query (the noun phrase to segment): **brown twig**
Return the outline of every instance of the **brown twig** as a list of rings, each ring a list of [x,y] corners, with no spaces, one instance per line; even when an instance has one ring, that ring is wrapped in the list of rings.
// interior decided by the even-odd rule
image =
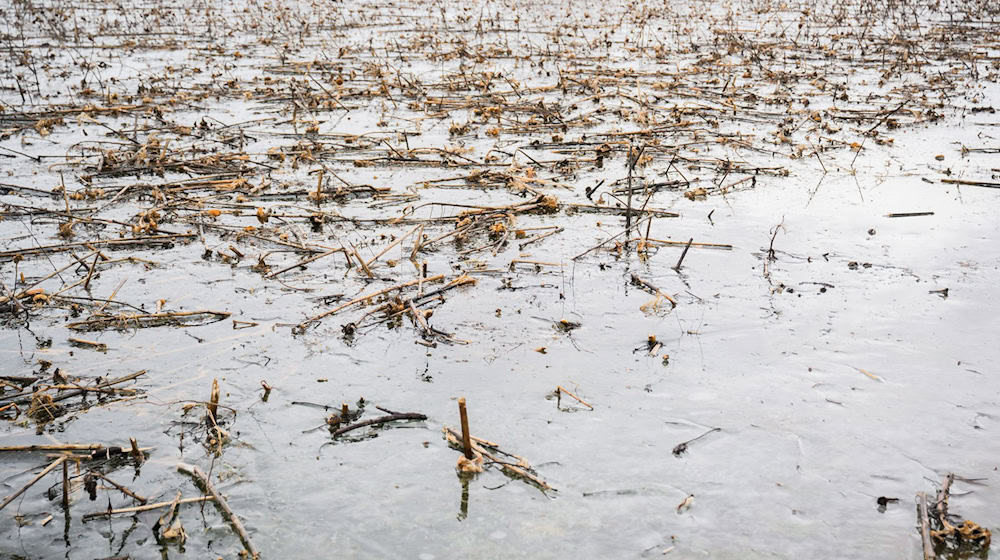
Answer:
[[[473,460],[474,456],[470,437],[469,424],[466,403],[466,399],[463,397],[458,400],[462,433],[462,441],[463,451],[466,459]]]
[[[587,407],[591,410],[594,410],[594,407],[571,392],[567,390],[561,386],[557,386],[556,390],[557,394],[557,398],[564,393],[577,401],[581,404]]]
[[[136,513],[169,507],[176,502],[172,500],[137,506],[112,509],[85,514],[82,518],[83,522],[97,518],[108,517],[119,514]],[[198,503],[213,500],[213,496],[201,496],[192,498],[186,498],[176,501],[177,504],[181,504]]]
[[[95,470],[91,470],[89,473],[111,484],[115,488],[124,494],[136,500],[141,504],[145,504],[148,500],[125,487],[112,480],[99,471]]]
[[[179,471],[193,477],[200,486],[209,494],[233,527],[250,556],[251,560],[258,560],[261,555],[251,541],[247,532],[242,523],[229,506],[225,499],[218,492],[212,484],[207,475],[197,466],[184,463],[178,463],[177,468]]]
[[[934,560],[936,557],[930,535],[930,526],[926,494],[923,492],[917,492],[916,498],[920,523],[921,536],[923,555],[923,560]]]
[[[683,250],[676,265],[672,268],[677,272],[680,272],[680,269],[688,251],[693,243],[693,238],[690,238]]]
[[[3,509],[47,474],[56,468],[60,466],[63,462],[67,460],[67,456],[61,456],[51,463],[30,481],[5,499],[0,504],[0,510]]]
[[[426,420],[427,416],[419,413],[394,413],[359,422],[337,429],[332,433],[332,437],[337,437],[351,431],[368,426],[382,424],[394,421],[403,420]]]

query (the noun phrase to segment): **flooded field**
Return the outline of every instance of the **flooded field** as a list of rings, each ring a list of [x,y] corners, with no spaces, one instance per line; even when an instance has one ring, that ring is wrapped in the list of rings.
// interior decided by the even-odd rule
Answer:
[[[987,1],[709,2],[313,2],[125,2],[0,0],[0,419],[0,558],[174,558],[988,558],[1000,520],[1000,218],[1000,7]],[[458,399],[465,398],[470,439],[464,442]]]

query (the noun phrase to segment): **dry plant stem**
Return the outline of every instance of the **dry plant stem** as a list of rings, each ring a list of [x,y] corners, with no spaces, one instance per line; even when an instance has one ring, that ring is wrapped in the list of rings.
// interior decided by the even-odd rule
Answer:
[[[572,260],[576,260],[594,251],[615,240],[620,237],[628,235],[628,231],[624,231],[620,233],[609,238],[579,254],[573,257]],[[641,221],[636,223],[636,227],[640,226]],[[648,216],[650,217],[644,218],[647,220],[652,219],[652,216]]]
[[[422,250],[429,247],[433,244],[453,236],[460,236],[472,229],[472,224],[445,233],[422,243],[420,249]]]
[[[643,251],[647,251],[648,247],[648,243],[651,227],[652,221],[651,219],[647,221],[645,234],[643,238],[641,246]],[[647,203],[649,199],[647,196]],[[690,241],[688,245],[690,247]]]
[[[144,460],[144,456],[139,447],[135,438],[130,438],[131,453],[134,459],[135,460],[140,463]]]
[[[568,211],[573,210],[581,212],[616,215],[620,215],[623,209],[611,206],[602,206],[573,203],[560,204],[560,208],[564,208]],[[658,209],[633,209],[633,213],[637,215],[646,215],[646,218],[675,218],[680,217],[679,213]],[[633,230],[638,230],[641,221],[637,221],[633,226]]]
[[[107,349],[107,345],[103,343],[72,337],[68,338],[68,342],[78,345],[92,347],[96,349]]]
[[[913,217],[927,216],[931,216],[935,214],[934,212],[907,212],[903,213],[890,213],[885,215],[885,217],[890,218]]]
[[[97,310],[92,313],[93,316],[97,316],[101,315],[106,306],[111,303],[115,296],[118,292],[124,285],[127,281],[127,278],[122,280],[107,299],[99,306]]]
[[[66,456],[61,456],[51,463],[30,481],[5,499],[0,505],[0,511],[4,508],[47,474],[59,466],[68,459]]]
[[[367,264],[361,256],[357,248],[352,244],[351,245],[352,253],[357,259],[360,266],[368,278],[375,278],[371,271]]]
[[[935,509],[939,512],[939,516],[942,520],[946,520],[948,513],[948,503],[950,495],[950,488],[954,481],[954,473],[948,473],[945,478],[940,489],[937,494]]]
[[[463,448],[466,459],[471,460],[475,459],[470,438],[470,434],[468,417],[466,405],[466,399],[463,397],[458,400],[462,433],[462,438]]]
[[[733,245],[729,244],[708,243],[700,242],[689,242],[664,240],[653,238],[645,238],[645,239],[636,237],[629,240],[632,241],[643,241],[648,244],[653,245],[687,247],[689,244],[691,247],[712,248],[727,250],[733,249]]]
[[[231,524],[238,535],[247,551],[250,555],[251,560],[257,560],[260,556],[259,552],[250,540],[249,536],[239,519],[232,510],[224,498],[217,491],[214,487],[206,474],[197,466],[180,463],[177,466],[178,471],[187,474],[195,479],[213,499]]]
[[[633,283],[645,288],[653,294],[660,296],[670,301],[673,307],[677,307],[677,302],[670,296],[659,289],[648,281],[642,279],[636,274],[632,274],[631,279]]]
[[[688,445],[709,435],[710,434],[721,431],[721,428],[714,427],[696,437],[679,444],[673,448],[673,454],[679,457],[688,450]],[[657,344],[657,350],[660,344]],[[651,352],[651,354],[655,354],[655,352]]]
[[[633,148],[630,143],[626,160],[628,168],[628,192],[627,201],[626,224],[626,235],[628,235],[632,227],[631,221],[632,217],[632,179],[635,166],[639,161],[645,148],[644,144],[633,157]]]
[[[422,225],[418,225],[399,237],[374,257],[365,263],[364,269],[366,269],[389,251],[400,244],[404,240],[419,229],[422,228]]]
[[[499,445],[471,435],[472,447],[474,452],[482,454],[485,458],[496,464],[500,465],[501,469],[514,476],[520,477],[544,490],[549,490],[553,488],[548,483],[528,471],[530,467],[523,458],[499,450]],[[462,448],[462,434],[448,427],[444,427],[443,432],[451,445],[457,448]],[[502,460],[485,447],[491,448],[505,455],[515,458],[519,461],[517,465]]]
[[[415,238],[415,242],[410,255],[410,260],[416,263],[417,259],[417,254],[421,247],[421,243],[423,235],[424,228],[424,224],[421,224],[416,234]]]
[[[425,302],[439,296],[444,293],[456,287],[471,284],[475,284],[476,280],[466,274],[465,274],[453,279],[443,286],[442,287],[423,294],[417,297],[412,300],[415,305]]]
[[[942,183],[962,185],[983,187],[992,188],[1000,188],[1000,182],[977,181],[957,179],[941,179]]]
[[[941,531],[931,531],[932,541],[941,539],[942,540],[948,535],[953,535],[959,529],[949,521],[948,504],[950,493],[950,488],[954,480],[954,473],[949,473],[943,481],[940,489],[938,490],[934,506],[934,515],[942,527]]]
[[[45,281],[50,279],[77,265],[76,261],[71,263],[61,268],[54,271],[48,275],[38,280],[29,286],[26,287],[12,297],[19,299],[24,297],[28,291],[36,287]],[[0,303],[7,301],[11,298],[11,296],[0,298]],[[83,257],[85,259],[97,253],[93,252]]]
[[[148,500],[145,498],[134,493],[134,492],[127,488],[110,479],[100,472],[92,469],[91,474],[107,482],[124,494],[136,500],[141,504],[145,504]]]
[[[527,259],[512,259],[509,266],[513,267],[518,264],[527,264],[539,266],[549,266],[560,267],[564,266],[560,263],[540,261]]]
[[[560,227],[556,229],[539,235],[538,235],[527,240],[519,244],[519,249],[523,250],[526,247],[531,244],[561,232],[564,231],[564,228]]]
[[[419,326],[425,335],[430,335],[432,331],[423,313],[415,307],[412,301],[408,301],[409,310],[415,321]]]
[[[209,403],[206,405],[208,413],[208,420],[211,425],[217,425],[217,411],[220,398],[220,390],[217,378],[213,379],[210,396]]]
[[[68,461],[63,461],[62,464],[62,504],[65,512],[69,512],[69,482]]]
[[[342,248],[339,248],[327,251],[302,260],[294,264],[281,269],[266,276],[265,278],[270,279],[289,271],[316,261],[323,258],[339,252],[345,252],[346,250]]]
[[[101,444],[44,444],[42,445],[6,446],[0,448],[0,452],[25,452],[48,451],[94,451],[107,448]]]
[[[160,502],[138,506],[114,509],[89,513],[83,516],[83,521],[87,521],[91,519],[107,517],[119,514],[135,513],[153,510],[171,506],[175,501],[170,501]],[[198,496],[200,497],[182,499],[176,502],[178,504],[198,503],[213,500],[213,496]]]
[[[178,490],[176,495],[166,512],[163,513],[153,525],[154,532],[159,535],[162,530],[171,525],[171,520],[174,519],[177,508],[182,497],[182,493]]]
[[[427,278],[422,278],[399,284],[361,296],[339,306],[309,318],[298,325],[298,328],[303,329],[309,325],[326,317],[337,313],[347,308],[383,294],[415,285],[419,283],[428,282],[439,282],[444,280],[445,276],[442,274]]]
[[[561,394],[565,394],[569,396],[577,401],[581,404],[588,407],[589,409],[594,410],[594,407],[571,392],[567,390],[561,386],[557,386],[557,392]]]
[[[49,385],[41,387],[38,391],[47,391],[52,390],[59,391],[72,389],[87,392],[91,392],[107,394],[132,393],[137,392],[133,389],[120,389],[82,386],[74,384],[66,384],[64,385]]]
[[[81,395],[88,391],[101,390],[128,381],[145,374],[147,370],[143,370],[115,379],[102,382],[93,387],[85,387],[75,388],[67,392],[53,397],[53,402],[57,402]],[[29,402],[31,398],[37,391],[30,391],[4,397],[0,400],[5,400],[17,398],[14,402],[20,404]]]
[[[630,143],[628,150],[626,161],[626,165],[628,166],[628,175],[627,179],[628,183],[627,200],[626,223],[625,232],[627,237],[631,230],[632,208],[632,176],[634,167],[631,163],[632,153],[633,149]]]
[[[925,492],[917,492],[916,498],[921,529],[921,535],[923,554],[923,560],[934,560],[936,557],[931,540],[930,533],[930,526],[928,512],[927,498]]]
[[[693,238],[690,238],[683,250],[676,265],[675,264],[674,270],[679,273],[684,259],[693,242]]]
[[[379,417],[349,425],[334,431],[332,435],[335,438],[348,432],[367,426],[382,424],[399,420],[426,420],[427,416],[419,413],[393,413],[388,415]]]
[[[160,235],[144,237],[121,239],[101,239],[82,242],[78,242],[29,248],[0,252],[0,261],[8,260],[18,255],[26,257],[56,252],[68,251],[77,248],[92,248],[96,246],[119,247],[137,245],[170,243],[177,240],[195,238],[196,234],[183,234]]]
[[[97,330],[114,326],[120,324],[125,327],[145,328],[162,325],[162,321],[173,319],[202,316],[207,317],[214,317],[216,321],[224,320],[229,317],[232,313],[207,310],[202,311],[176,312],[167,312],[148,314],[129,314],[110,316],[105,315],[92,317],[86,320],[65,324],[67,328],[79,331]]]

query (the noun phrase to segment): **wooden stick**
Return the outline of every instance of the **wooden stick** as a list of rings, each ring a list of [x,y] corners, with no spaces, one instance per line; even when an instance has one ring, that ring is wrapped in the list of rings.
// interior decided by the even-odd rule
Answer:
[[[0,511],[22,494],[29,488],[36,483],[47,474],[59,466],[68,459],[66,456],[61,456],[51,463],[30,481],[25,485],[4,500],[0,505]]]
[[[687,253],[690,248],[694,238],[690,238],[683,250],[677,263],[674,268],[675,272],[679,272],[683,261]]]
[[[445,239],[452,236],[461,235],[472,229],[472,224],[465,226],[440,235],[425,242],[421,243],[420,251],[437,242]]]
[[[378,254],[374,257],[365,263],[363,268],[367,269],[370,265],[376,261],[382,256],[396,246],[422,226],[423,225],[418,225],[413,228],[398,238],[384,249]]]
[[[644,253],[648,250],[648,242],[652,223],[652,219],[647,221],[645,234],[642,240],[641,246]],[[652,194],[651,192],[647,199],[648,203],[649,198]]]
[[[93,451],[105,448],[103,444],[39,444],[37,445],[7,446],[0,447],[0,452],[22,452],[45,451]]]
[[[95,270],[98,261],[100,257],[99,253],[94,255],[94,260],[89,269],[84,284],[83,283],[84,290],[89,292],[89,285]]]
[[[473,443],[474,449],[484,446],[496,449],[499,449],[499,444],[491,441],[480,438],[476,436],[470,436],[470,439]],[[461,434],[458,432],[448,427],[444,427],[443,431],[447,436],[454,437],[454,441],[457,443]]]
[[[158,235],[145,237],[118,239],[100,239],[91,241],[68,243],[60,245],[52,245],[6,251],[0,252],[0,261],[7,260],[19,255],[24,256],[29,256],[55,252],[67,251],[76,248],[87,248],[91,246],[107,246],[111,247],[150,244],[159,244],[170,243],[176,240],[195,238],[196,234],[179,234]]]
[[[978,181],[967,180],[957,179],[941,179],[942,183],[963,185],[984,187],[993,188],[1000,188],[1000,183],[996,182]]]
[[[631,230],[632,208],[632,177],[634,166],[630,160],[632,159],[632,146],[630,142],[627,155],[626,162],[628,169],[628,174],[627,178],[628,184],[627,200],[626,223],[625,231],[627,236]],[[635,159],[638,160],[638,154]]]
[[[131,452],[134,459],[140,464],[144,459],[144,455],[140,450],[138,446],[136,438],[130,438]]]
[[[934,560],[936,557],[931,540],[929,522],[926,493],[922,492],[917,492],[916,498],[918,509],[918,513],[921,525],[921,535],[924,560]]]
[[[414,320],[424,333],[428,335],[432,333],[432,331],[422,311],[420,311],[416,308],[411,299],[408,303],[409,310],[412,315]]]
[[[317,204],[322,203],[322,189],[324,174],[324,169],[320,168],[318,172],[317,184],[315,196]]]
[[[78,389],[74,389],[59,395],[52,398],[54,402],[65,400],[85,393],[89,390],[102,389],[131,380],[146,373],[146,369],[118,378],[100,383],[93,387],[82,387]],[[36,391],[28,391],[0,398],[0,400],[4,400],[17,399],[13,402],[20,404],[29,402]],[[38,447],[38,449],[21,449],[16,446],[9,448],[4,448],[0,447],[0,451],[9,450],[67,450],[94,449],[94,447],[86,448],[82,447],[78,448],[61,446],[59,449],[42,449],[46,446],[27,446],[30,447]],[[97,449],[104,447],[96,444],[86,444],[89,445],[97,445]]]
[[[498,444],[472,436],[472,446],[475,451],[482,454],[485,458],[498,465],[509,474],[523,478],[543,490],[553,489],[548,483],[529,472],[530,466],[523,458],[501,450]],[[450,445],[457,448],[462,445],[459,439],[460,434],[451,428],[444,427],[443,432]],[[517,459],[519,463],[513,464],[502,460],[490,451],[487,447],[509,457]]]
[[[175,501],[171,501],[159,502],[151,504],[107,510],[85,514],[82,518],[85,521],[92,519],[127,513],[135,513],[153,510],[171,506]],[[212,496],[198,496],[200,497],[180,499],[177,504],[197,503],[212,500]]]
[[[154,533],[158,536],[162,536],[162,531],[171,526],[171,522],[174,518],[180,501],[182,497],[182,493],[178,490],[174,499],[171,503],[167,511],[160,515],[160,516],[153,526]]]
[[[358,297],[348,302],[329,310],[309,318],[296,326],[300,329],[303,329],[310,324],[328,316],[335,314],[349,307],[367,300],[389,292],[401,289],[424,282],[438,282],[443,280],[445,276],[443,273],[429,278],[423,279],[419,278],[405,283],[399,284]]]
[[[91,470],[91,474],[102,479],[110,484],[118,490],[130,497],[136,500],[141,504],[145,504],[148,500],[141,496],[134,493],[134,492],[127,488],[110,479],[100,472],[95,470]]]
[[[461,422],[462,434],[462,440],[464,452],[466,459],[471,460],[475,459],[470,438],[470,431],[465,398],[461,397],[458,401]]]
[[[213,425],[217,425],[217,412],[220,395],[220,391],[217,379],[213,379],[209,403],[207,404],[207,408],[209,419],[209,423]]]
[[[558,228],[538,235],[524,241],[519,244],[519,249],[523,250],[527,246],[548,237],[564,231],[564,228],[560,227]]]
[[[663,240],[654,238],[645,238],[645,239],[636,237],[629,240],[632,241],[637,241],[644,240],[647,244],[673,246],[685,247],[688,246],[689,242],[667,240]],[[690,247],[715,248],[729,250],[733,249],[733,245],[729,244],[725,244],[698,242],[690,242]]]
[[[954,480],[954,473],[948,473],[945,478],[940,489],[937,494],[935,508],[938,513],[938,517],[943,520],[946,520],[948,513],[948,503],[950,492],[950,488]]]
[[[419,230],[416,234],[416,240],[410,255],[410,260],[416,262],[417,258],[417,254],[421,247],[421,239],[423,235],[424,228],[424,224],[420,224]]]
[[[649,282],[640,278],[637,274],[632,274],[631,279],[633,284],[635,284],[645,288],[655,295],[661,296],[670,301],[673,307],[677,307],[677,302],[670,296],[660,290]]]
[[[215,318],[212,322],[217,322],[229,317],[232,313],[207,310],[202,311],[170,312],[147,314],[129,314],[109,316],[105,315],[95,316],[82,321],[68,323],[63,326],[71,329],[81,331],[98,330],[120,324],[139,328],[160,326],[167,323],[158,323],[158,321],[185,317],[202,316]]]
[[[271,279],[286,272],[313,262],[320,259],[338,252],[346,252],[345,248],[338,248],[321,253],[305,259],[265,276],[266,279]]]
[[[367,264],[361,256],[356,247],[351,243],[351,248],[354,255],[357,258],[361,268],[369,278],[375,278],[371,271]]]
[[[927,212],[914,212],[892,213],[886,214],[885,217],[892,218],[908,217],[931,216],[936,213],[929,211]]]
[[[400,420],[426,420],[427,416],[419,413],[393,413],[388,415],[379,417],[349,425],[341,428],[333,432],[332,437],[335,438],[343,434],[363,427]]]
[[[177,464],[177,470],[192,477],[210,494],[217,505],[222,511],[229,521],[238,535],[247,551],[250,555],[251,560],[258,560],[261,555],[251,541],[242,523],[229,506],[225,499],[221,496],[214,487],[206,474],[197,466],[182,463]]]
[[[624,235],[628,235],[628,231],[624,231],[611,237],[606,239],[600,243],[573,257],[572,260],[576,260],[588,254],[593,251],[602,247],[608,243]],[[637,228],[641,225],[641,220],[636,222],[636,226]],[[651,215],[650,217],[644,218],[647,220],[652,219]]]
[[[687,451],[688,445],[712,433],[721,431],[721,428],[714,427],[696,437],[686,441],[682,442],[674,447],[672,451],[675,456],[680,457]],[[657,343],[657,347],[661,346]]]
[[[68,342],[76,346],[89,347],[99,351],[106,351],[108,348],[107,344],[74,337],[68,338]]]
[[[69,512],[69,484],[68,465],[68,461],[63,460],[62,465],[63,477],[62,498],[62,502],[64,509],[64,511]]]
[[[27,292],[41,284],[43,282],[56,276],[72,267],[77,265],[77,262],[72,262],[67,265],[54,271],[48,275],[36,281],[32,284],[23,288],[16,295],[6,296],[0,299],[0,304],[12,299],[19,299],[26,296]],[[83,257],[85,259],[97,253],[96,251]]]
[[[580,403],[585,406],[586,406],[592,410],[594,410],[594,407],[588,403],[584,401],[574,394],[561,386],[557,386],[556,390],[558,394],[564,393],[573,398]]]
[[[571,211],[602,214],[621,215],[625,209],[614,206],[603,206],[572,203],[564,203],[559,206],[564,207],[567,211]],[[658,209],[639,209],[633,208],[632,213],[636,215],[637,220],[633,226],[633,229],[638,230],[640,221],[637,216],[643,215],[646,219],[654,217],[669,218],[675,218],[680,217],[679,213]],[[626,233],[623,230],[622,235]]]
[[[516,258],[511,260],[509,266],[512,268],[519,264],[527,264],[539,266],[546,266],[563,267],[562,263],[540,261],[534,260],[522,259]]]

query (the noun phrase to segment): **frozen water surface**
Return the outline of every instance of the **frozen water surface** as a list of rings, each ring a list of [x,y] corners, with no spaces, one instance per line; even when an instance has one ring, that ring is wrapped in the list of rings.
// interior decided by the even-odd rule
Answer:
[[[201,465],[243,522],[262,557],[431,558],[923,558],[915,493],[931,495],[954,472],[949,511],[991,530],[1000,527],[1000,391],[997,336],[1000,327],[999,11],[990,2],[631,2],[205,2],[107,3],[4,0],[0,69],[0,375],[4,375],[2,446],[80,444],[150,447],[145,461],[70,459],[70,512],[63,512],[59,469],[0,511],[0,556],[8,558],[234,558],[244,546],[214,506],[180,505],[187,542],[156,542],[157,511],[84,521],[85,514],[136,503],[100,479],[92,502],[83,480],[92,469],[154,502],[201,495],[176,463]],[[459,427],[456,399],[467,398],[472,433],[524,458],[553,491],[507,477],[496,462],[475,478],[460,478],[442,426]],[[55,458],[52,452],[3,453],[3,495],[12,495]],[[326,423],[346,401],[356,421],[381,416],[375,405],[428,417],[360,429],[334,439]],[[146,374],[99,393],[46,401],[142,369]],[[221,389],[217,432],[204,425],[213,379]],[[364,295],[380,295],[319,317]]]

